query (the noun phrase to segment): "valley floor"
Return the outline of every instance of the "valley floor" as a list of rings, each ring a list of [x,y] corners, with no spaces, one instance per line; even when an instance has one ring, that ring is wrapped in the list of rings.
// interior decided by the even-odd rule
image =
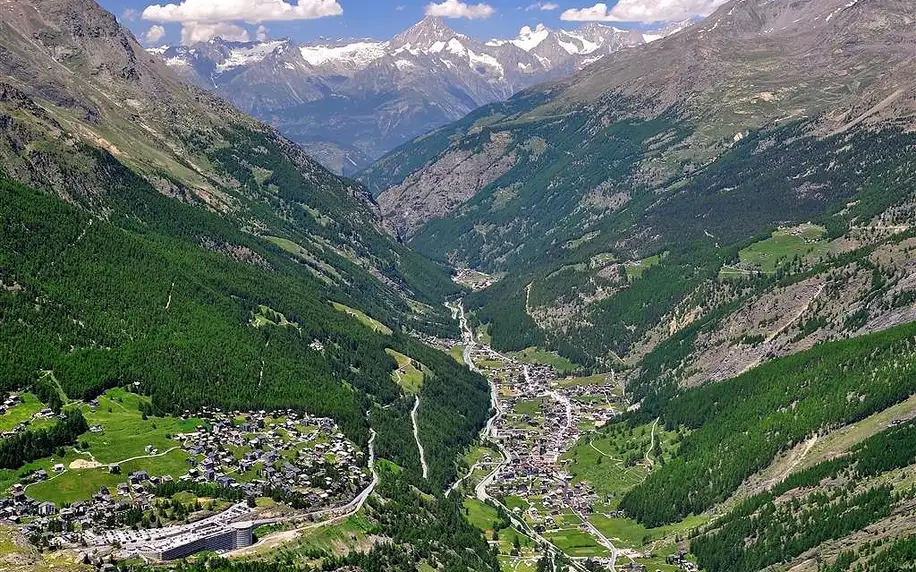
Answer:
[[[576,378],[560,378],[553,367],[526,363],[498,352],[480,340],[468,326],[462,308],[458,308],[463,334],[463,360],[491,381],[494,414],[482,435],[481,445],[465,458],[469,468],[451,490],[463,494],[466,516],[500,549],[502,566],[507,570],[534,570],[545,554],[563,556],[575,570],[585,571],[596,565],[613,570],[647,566],[660,570],[696,569],[691,561],[678,559],[676,564],[666,563],[665,556],[676,553],[678,546],[672,541],[646,546],[645,539],[654,535],[669,537],[701,523],[699,518],[661,531],[647,531],[616,511],[617,497],[652,471],[655,456],[669,453],[674,436],[651,424],[610,440],[595,432],[627,409],[621,389],[613,374]]]

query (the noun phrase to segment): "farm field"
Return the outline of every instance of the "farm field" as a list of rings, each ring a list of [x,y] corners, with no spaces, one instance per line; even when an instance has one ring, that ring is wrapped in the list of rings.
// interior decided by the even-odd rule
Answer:
[[[604,547],[598,544],[592,536],[578,528],[571,528],[545,532],[544,536],[552,542],[565,553],[573,557],[597,557],[609,555],[609,551]]]

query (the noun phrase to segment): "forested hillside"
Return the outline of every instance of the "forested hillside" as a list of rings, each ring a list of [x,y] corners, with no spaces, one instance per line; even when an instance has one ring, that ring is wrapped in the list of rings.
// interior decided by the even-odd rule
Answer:
[[[483,427],[489,405],[486,381],[417,341],[418,334],[455,335],[458,328],[442,304],[446,296],[461,294],[446,268],[417,254],[383,233],[377,206],[358,183],[332,175],[292,143],[208,93],[183,82],[92,0],[30,0],[0,13],[0,192],[3,232],[0,238],[0,390],[10,392],[53,381],[70,400],[90,400],[111,387],[126,386],[151,397],[154,412],[177,414],[207,406],[241,410],[290,408],[336,419],[347,436],[365,446],[371,419],[404,395],[390,377],[397,365],[386,349],[420,358],[431,373],[422,389],[419,418],[425,429],[431,476],[413,482],[430,490],[444,486],[454,475],[454,457]],[[413,451],[390,446],[383,453],[414,477]],[[379,426],[379,443],[400,443],[403,428],[394,423]],[[384,324],[383,332],[360,323],[351,308]]]
[[[682,441],[677,457],[627,494],[620,504],[629,514],[652,526],[676,521],[690,514],[698,514],[729,497],[745,479],[768,466],[777,454],[820,432],[855,422],[907,398],[916,392],[913,375],[916,326],[909,324],[882,333],[821,345],[811,350],[763,365],[733,380],[688,391],[669,399],[663,391],[648,397],[639,412],[641,418],[658,417],[672,429],[681,426],[694,430]]]
[[[173,201],[141,186],[117,198],[157,216],[142,225],[125,216],[121,226],[91,217],[66,203],[2,179],[2,233],[0,249],[3,313],[0,319],[3,392],[30,386],[41,371],[51,371],[65,393],[73,399],[90,399],[110,387],[135,384],[138,390],[151,396],[157,410],[178,413],[208,405],[229,408],[301,409],[338,419],[349,436],[364,443],[368,436],[366,410],[398,400],[401,391],[389,378],[396,365],[384,349],[391,347],[420,357],[437,375],[425,385],[423,392],[450,398],[430,400],[438,410],[423,416],[431,426],[443,428],[428,435],[437,484],[445,483],[454,471],[451,460],[483,424],[489,404],[486,383],[447,357],[400,333],[378,333],[330,305],[329,299],[353,302],[346,290],[338,290],[310,277],[279,248],[233,229],[222,218]],[[287,324],[259,323],[256,317],[264,306],[284,317]],[[218,241],[233,245],[231,251],[202,249],[198,244]],[[375,314],[395,327],[398,314]]]

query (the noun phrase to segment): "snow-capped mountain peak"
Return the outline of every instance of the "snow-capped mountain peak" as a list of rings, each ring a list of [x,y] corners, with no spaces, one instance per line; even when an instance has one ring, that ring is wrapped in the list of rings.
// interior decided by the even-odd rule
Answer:
[[[427,50],[439,42],[447,42],[458,34],[454,31],[445,23],[443,19],[436,17],[425,17],[424,19],[394,37],[390,42],[392,47],[396,49],[409,44],[415,50]]]
[[[521,28],[517,39],[511,41],[512,44],[528,52],[540,45],[550,34],[552,30],[539,23],[533,31],[528,25]]]
[[[312,66],[320,66],[331,63],[346,64],[361,69],[369,65],[374,61],[388,55],[388,42],[357,41],[355,42],[337,45],[312,45],[299,47],[299,51],[303,59]]]
[[[575,30],[554,30],[542,25],[522,27],[516,38],[484,41],[453,31],[441,18],[426,18],[389,40],[322,40],[302,45],[288,40],[241,43],[219,39],[190,46],[177,46],[149,50],[178,73],[206,88],[216,90],[245,111],[270,121],[333,168],[358,167],[413,137],[462,116],[481,105],[501,100],[537,83],[563,78],[613,52],[646,43],[643,34],[590,23]],[[354,141],[342,154],[340,141]]]

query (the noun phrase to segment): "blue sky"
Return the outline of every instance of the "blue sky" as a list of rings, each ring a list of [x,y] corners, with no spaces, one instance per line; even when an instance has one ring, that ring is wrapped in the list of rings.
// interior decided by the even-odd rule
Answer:
[[[267,36],[273,38],[290,37],[304,42],[320,38],[370,38],[386,39],[421,19],[426,14],[445,16],[453,29],[481,38],[514,36],[522,26],[543,23],[552,27],[572,28],[589,21],[598,21],[622,27],[646,27],[664,21],[672,21],[709,13],[725,0],[548,0],[363,0],[100,0],[101,5],[116,15],[146,44],[171,44],[204,40],[216,35],[239,40]]]

